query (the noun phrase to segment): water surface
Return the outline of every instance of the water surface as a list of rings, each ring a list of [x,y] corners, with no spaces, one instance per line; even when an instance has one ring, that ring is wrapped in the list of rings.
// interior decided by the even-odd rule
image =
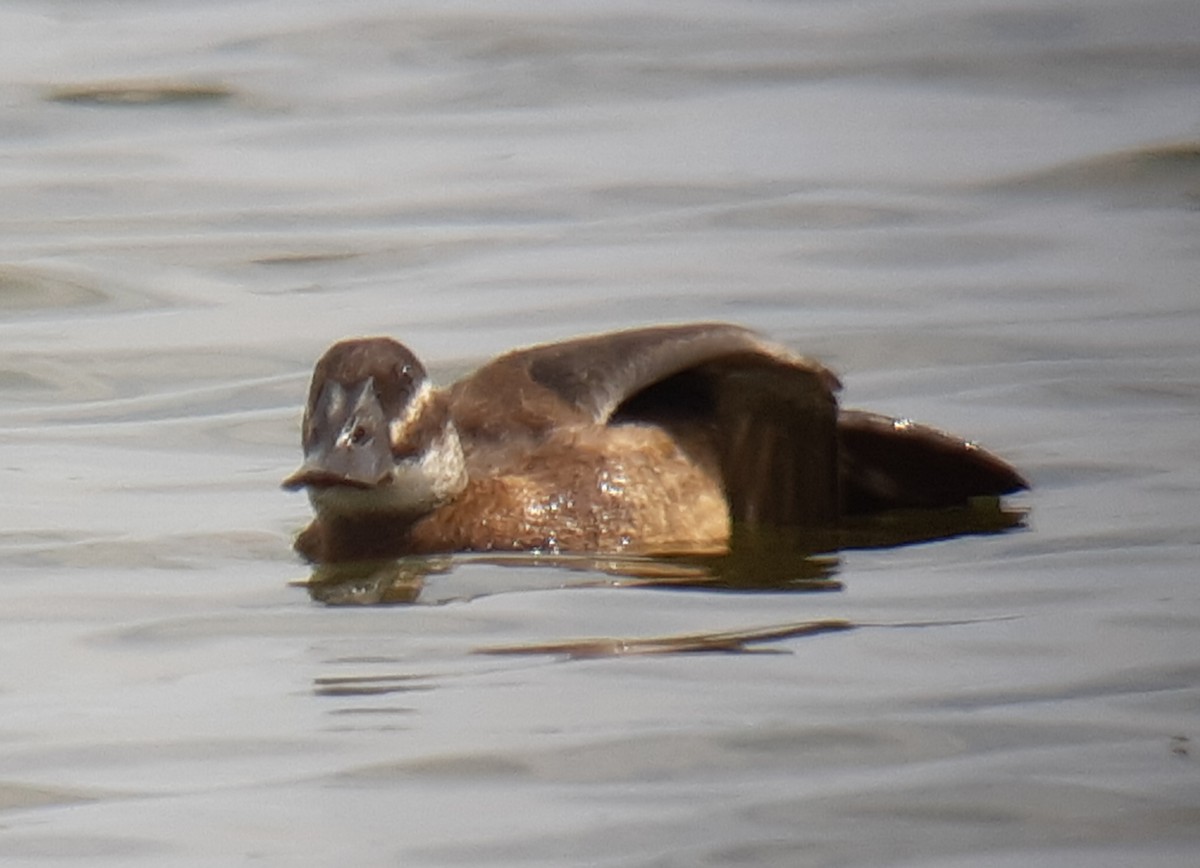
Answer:
[[[0,392],[0,858],[7,864],[304,864],[875,865],[1191,865],[1200,832],[1200,591],[1200,341],[1199,29],[1188,0],[1118,2],[617,3],[538,6],[521,3],[71,3],[24,0],[1,9]],[[472,561],[428,580],[428,606],[327,607],[290,583],[307,575],[288,547],[309,509],[276,486],[298,459],[298,415],[313,359],[345,334],[390,332],[411,345],[443,380],[509,346],[615,327],[701,318],[744,322],[841,371],[847,404],[920,419],[980,439],[1031,476],[1030,525],[1018,533],[841,554],[829,593],[613,587],[606,572]],[[843,620],[854,629],[780,638],[746,653],[599,656],[475,654],[476,649],[608,637],[636,639],[766,627]]]

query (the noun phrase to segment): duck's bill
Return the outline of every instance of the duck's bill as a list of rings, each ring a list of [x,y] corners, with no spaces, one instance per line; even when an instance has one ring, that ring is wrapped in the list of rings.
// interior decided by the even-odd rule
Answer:
[[[286,490],[297,490],[305,488],[328,488],[337,486],[364,489],[374,488],[385,480],[379,479],[373,480],[334,471],[324,467],[304,464],[281,482],[281,487]]]

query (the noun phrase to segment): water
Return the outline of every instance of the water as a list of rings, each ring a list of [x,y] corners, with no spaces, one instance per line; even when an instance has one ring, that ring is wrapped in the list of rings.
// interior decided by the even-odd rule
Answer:
[[[1199,27],[1188,1],[573,4],[23,2],[0,9],[0,227],[0,859],[9,864],[804,865],[1191,865],[1200,831],[1200,574],[1200,341]],[[473,562],[429,579],[425,606],[327,608],[290,583],[307,575],[287,547],[308,506],[276,485],[298,460],[298,421],[309,368],[326,344],[349,333],[395,333],[444,379],[511,345],[630,324],[724,318],[757,327],[842,371],[847,403],[920,419],[981,439],[1032,477],[1027,531],[841,556],[834,593],[739,593],[603,587],[604,574]],[[765,643],[758,653],[599,657],[475,655],[487,646],[761,628],[843,618],[856,629]]]

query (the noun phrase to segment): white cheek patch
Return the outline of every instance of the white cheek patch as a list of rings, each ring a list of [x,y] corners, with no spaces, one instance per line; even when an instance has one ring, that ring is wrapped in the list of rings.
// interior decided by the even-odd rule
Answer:
[[[433,396],[433,389],[427,380],[422,382],[417,391],[405,406],[402,415],[389,423],[389,441],[393,447],[402,442],[408,429],[412,424],[424,411]]]
[[[420,459],[421,472],[428,482],[431,492],[436,498],[439,504],[457,495],[467,485],[467,477],[465,460],[457,430],[452,422],[448,422],[444,429]]]
[[[465,461],[457,432],[451,423],[430,443],[425,451],[418,456],[399,461],[394,465],[392,482],[384,488],[391,489],[394,506],[405,511],[426,512],[454,497],[465,487],[467,480]]]

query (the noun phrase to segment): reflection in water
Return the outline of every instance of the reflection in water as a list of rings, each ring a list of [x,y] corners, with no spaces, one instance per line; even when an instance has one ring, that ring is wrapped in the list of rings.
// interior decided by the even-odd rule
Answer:
[[[387,561],[369,561],[317,566],[305,584],[313,600],[330,605],[384,605],[417,603],[428,575],[447,572],[452,568],[445,557],[429,557]]]
[[[521,553],[459,554],[319,565],[304,584],[313,600],[330,605],[437,604],[511,591],[571,587],[600,587],[680,588],[697,590],[817,592],[841,590],[843,584],[832,577],[839,563],[835,553],[843,549],[883,548],[940,540],[964,535],[1000,533],[1023,525],[1026,511],[1005,507],[997,497],[977,498],[969,506],[938,510],[897,511],[845,521],[839,528],[790,530],[735,527],[729,551],[719,555],[683,555],[671,557]],[[505,578],[490,570],[483,586],[452,580],[447,587],[430,588],[425,580],[432,576],[449,576],[460,567],[475,564],[503,567],[554,567],[544,571],[516,570]]]
[[[1181,204],[1192,209],[1200,198],[1200,141],[1181,141],[1176,143],[1108,153],[1030,173],[987,185],[990,189],[1056,194],[1104,195],[1108,200],[1145,206],[1154,203],[1169,205]]]
[[[824,619],[769,627],[633,639],[629,638],[594,638],[547,643],[535,643],[504,646],[493,646],[476,649],[476,653],[499,655],[518,655],[537,654],[560,655],[573,659],[654,654],[693,653],[748,653],[762,649],[748,647],[760,643],[853,629],[853,623],[842,619]]]
[[[353,562],[318,566],[304,584],[313,600],[330,605],[442,604],[505,592],[572,587],[577,588],[612,587],[814,591],[840,590],[841,583],[829,578],[837,559],[798,551],[775,552],[735,550],[724,556],[667,558],[526,553],[442,556],[414,556],[398,560]],[[484,585],[452,580],[447,587],[430,587],[425,581],[429,576],[448,575],[469,564],[514,569],[504,576],[491,569]],[[520,570],[526,567],[553,569]]]
[[[421,675],[393,675],[367,676],[357,675],[355,676],[323,676],[314,679],[314,694],[320,696],[343,697],[351,696],[360,697],[433,690]]]
[[[233,95],[233,90],[224,84],[159,81],[131,81],[59,86],[46,91],[46,99],[54,102],[126,106],[183,104],[225,100]]]
[[[89,285],[83,280],[46,270],[5,264],[0,267],[0,311],[18,311],[81,307],[100,304],[109,300],[109,294],[98,287]]]

